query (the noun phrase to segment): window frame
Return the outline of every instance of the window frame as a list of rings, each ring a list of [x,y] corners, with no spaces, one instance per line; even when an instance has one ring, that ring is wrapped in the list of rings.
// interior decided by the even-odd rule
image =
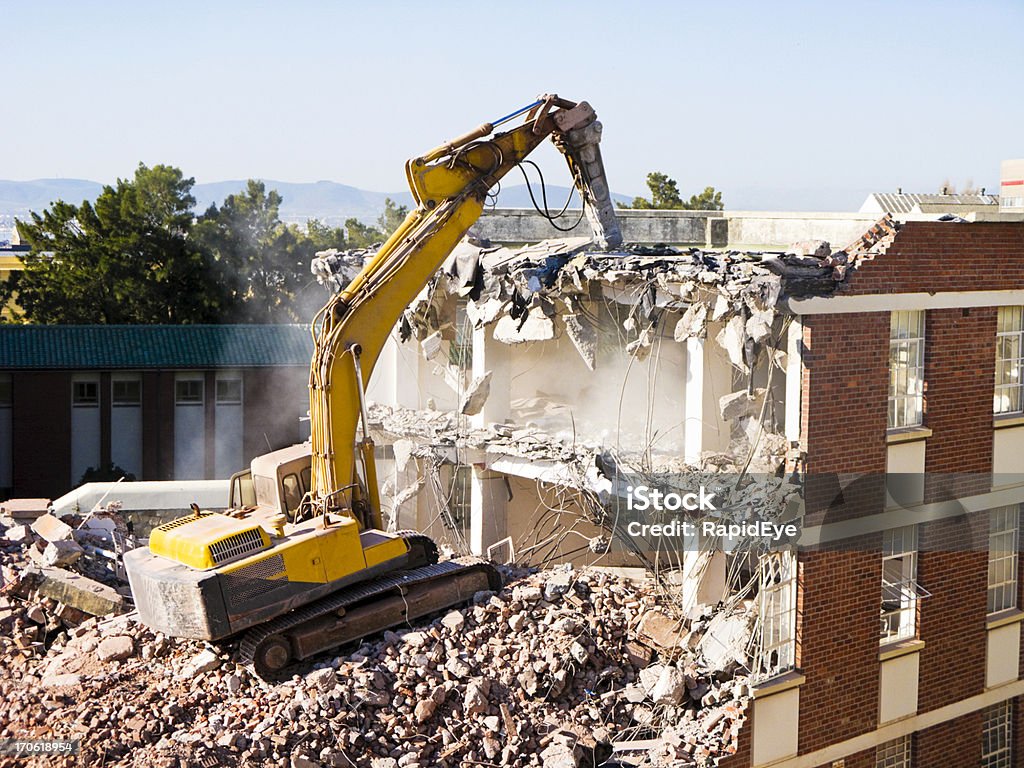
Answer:
[[[795,669],[796,641],[797,559],[795,552],[783,550],[778,552],[769,552],[760,557],[759,566],[757,656],[754,670],[755,678],[765,680]]]
[[[912,768],[913,750],[912,734],[907,735],[879,744],[876,748],[875,768]]]
[[[890,319],[889,354],[889,386],[887,406],[887,427],[889,431],[923,426],[924,420],[924,405],[926,314],[924,310],[900,310],[891,312]]]
[[[931,596],[917,584],[918,552],[918,532],[916,524],[883,531],[882,548],[880,623],[880,645],[916,638],[918,631],[918,602],[921,598]],[[894,572],[893,568],[887,568],[888,563],[898,563],[899,572],[897,581],[887,578],[887,574]],[[885,607],[895,602],[898,597],[898,607],[888,609]],[[893,630],[893,618],[897,622]]]
[[[1013,699],[1008,699],[985,709],[982,730],[982,747],[981,768],[1013,768]],[[997,739],[997,733],[1002,737]]]
[[[242,405],[244,399],[243,378],[239,375],[233,376],[218,376],[215,381],[215,405]],[[222,393],[222,384],[229,384],[233,385],[237,384],[237,397],[233,396],[227,396]]]
[[[987,597],[987,607],[989,615],[1018,608],[1018,552],[1020,537],[1020,504],[990,509],[989,524],[989,533]]]
[[[98,408],[100,404],[99,399],[99,379],[86,379],[73,379],[71,383],[71,403],[73,408]],[[79,387],[86,388],[91,388],[93,395],[86,397],[80,396]]]
[[[174,399],[175,406],[203,406],[205,403],[205,379],[196,377],[198,378],[179,378],[175,380]],[[182,385],[189,387],[196,384],[198,387],[198,399],[187,398],[183,398],[181,391]]]
[[[1024,306],[1000,306],[998,310],[996,341],[996,356],[993,395],[993,413],[997,416],[1024,413]],[[1005,348],[1015,346],[1015,350]]]
[[[111,378],[111,407],[140,407],[142,402],[142,383],[140,377],[118,377],[116,376]],[[137,389],[137,398],[130,400],[118,395],[117,391],[118,385],[134,384]]]

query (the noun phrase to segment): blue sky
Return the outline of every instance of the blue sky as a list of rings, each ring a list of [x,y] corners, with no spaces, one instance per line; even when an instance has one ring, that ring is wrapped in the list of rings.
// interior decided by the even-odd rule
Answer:
[[[1024,42],[1024,2],[785,3],[743,2],[399,2],[55,2],[2,1],[5,117],[0,122],[0,178],[76,177],[108,182],[131,173],[138,162],[175,164],[201,182],[254,176],[289,181],[332,180],[382,192],[404,189],[403,160],[549,91],[593,104],[605,126],[603,153],[614,191],[642,194],[646,172],[658,169],[677,179],[685,193],[710,184],[735,195],[754,188],[785,201],[863,189],[934,191],[944,178],[997,188],[999,160],[1024,156]],[[547,151],[540,159],[555,181],[564,180],[557,155]]]

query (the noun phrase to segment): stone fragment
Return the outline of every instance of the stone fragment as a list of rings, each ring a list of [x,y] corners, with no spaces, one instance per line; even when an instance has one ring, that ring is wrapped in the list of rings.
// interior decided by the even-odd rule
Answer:
[[[487,692],[489,687],[487,679],[472,680],[467,684],[463,702],[463,708],[466,715],[470,716],[485,712],[489,705]]]
[[[483,375],[474,378],[466,389],[461,398],[459,411],[464,415],[478,415],[482,410],[490,393],[491,371],[486,371]]]
[[[182,669],[178,676],[181,679],[187,679],[192,678],[200,674],[214,670],[220,666],[221,658],[211,650],[207,649],[200,652],[191,658]]]
[[[441,621],[442,625],[451,631],[456,633],[461,631],[465,623],[465,617],[460,611],[450,611]]]
[[[69,540],[73,538],[73,529],[68,525],[51,514],[47,513],[39,517],[32,523],[31,528],[37,535],[49,542],[53,542]]]
[[[67,570],[52,567],[30,568],[22,573],[22,584],[27,588],[36,589],[41,596],[48,597],[94,616],[103,616],[118,612],[123,608],[123,598],[113,588]]]
[[[323,691],[328,691],[334,688],[337,682],[337,678],[335,670],[331,667],[315,670],[306,675],[306,680],[307,684]]]
[[[62,540],[48,543],[44,551],[42,561],[45,566],[62,567],[68,566],[74,563],[83,555],[84,551],[82,547],[76,542],[72,540]]]
[[[121,660],[128,658],[133,655],[135,651],[134,641],[131,636],[123,635],[108,637],[100,641],[96,649],[96,656],[100,661],[107,662]]]

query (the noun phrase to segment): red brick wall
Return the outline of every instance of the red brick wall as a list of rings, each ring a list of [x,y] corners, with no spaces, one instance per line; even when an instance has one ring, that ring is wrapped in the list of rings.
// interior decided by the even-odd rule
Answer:
[[[12,377],[12,441],[14,494],[23,497],[57,498],[70,489],[71,457],[70,427],[71,423],[71,378],[68,372],[13,372]]]
[[[801,603],[798,607],[798,664],[807,678],[800,692],[799,751],[804,754],[875,729],[878,721],[879,680],[878,657],[878,621],[881,568],[878,548],[866,545],[850,551],[801,551],[798,574]]]
[[[920,660],[918,712],[926,712],[983,692],[985,680],[986,652],[987,573],[987,538],[988,514],[983,513],[969,517],[953,518],[919,525],[919,543],[918,582],[932,594],[919,602],[919,637],[926,642]],[[956,551],[972,538],[972,529],[985,531],[986,537],[980,547]]]
[[[914,735],[914,745],[913,764],[914,768],[951,768],[951,766],[980,766],[982,750],[982,712],[975,712],[919,732]]]
[[[876,753],[874,749],[869,749],[844,758],[845,768],[875,768],[876,762]],[[831,761],[818,767],[819,768],[832,768],[833,763]]]
[[[841,287],[840,292],[849,295],[951,291],[1003,290],[1024,288],[1024,222],[959,224],[943,222],[909,222],[904,225],[886,252],[862,264]]]
[[[886,416],[888,388],[889,313],[853,313],[846,315],[817,315],[804,317],[803,343],[804,348],[802,443],[807,453],[808,484],[805,496],[808,526],[821,523],[827,508],[829,522],[879,512],[884,501],[878,481],[886,470]],[[866,473],[872,476],[843,495],[841,507],[833,505],[840,486],[831,473],[857,474]]]
[[[992,426],[992,394],[994,383],[996,320],[997,308],[982,308],[929,310],[926,315],[926,340],[925,377],[927,382],[925,424],[934,431],[927,443],[925,470],[929,474],[925,500],[936,501],[987,492],[990,488],[989,474],[992,470],[993,443]]]

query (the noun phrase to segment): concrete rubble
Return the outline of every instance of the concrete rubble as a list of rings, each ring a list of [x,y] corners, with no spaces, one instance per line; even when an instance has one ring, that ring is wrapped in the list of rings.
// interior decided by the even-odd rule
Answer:
[[[598,570],[506,571],[507,585],[500,593],[477,593],[471,604],[423,621],[419,626],[399,628],[292,668],[290,677],[267,682],[239,662],[235,643],[210,644],[166,637],[137,623],[130,613],[101,618],[80,613],[72,621],[60,619],[57,602],[21,587],[0,598],[0,737],[82,739],[82,761],[117,766],[199,766],[217,764],[300,766],[394,766],[404,768],[474,764],[584,768],[600,766],[616,751],[620,765],[708,766],[735,752],[751,695],[746,668],[733,657],[712,665],[701,651],[683,644],[668,650],[637,629],[668,613],[651,581],[627,581]],[[676,626],[683,637],[708,621],[678,617]]]

